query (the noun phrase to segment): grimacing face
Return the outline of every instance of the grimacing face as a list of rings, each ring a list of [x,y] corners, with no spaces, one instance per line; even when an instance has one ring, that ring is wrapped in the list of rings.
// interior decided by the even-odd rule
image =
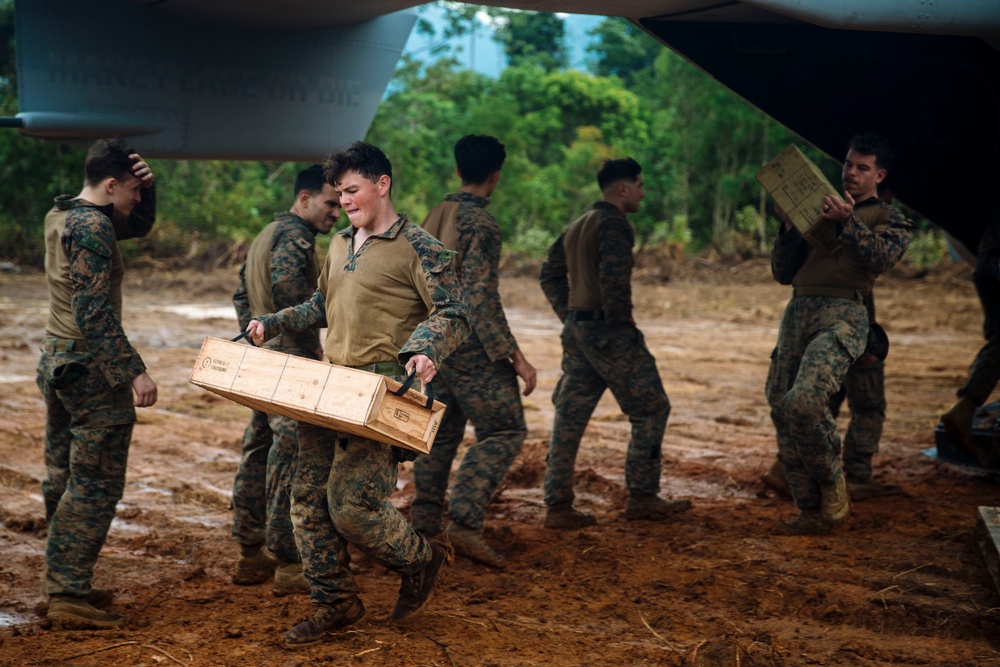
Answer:
[[[380,208],[379,203],[381,199],[388,190],[390,180],[387,175],[381,176],[375,183],[356,171],[349,171],[342,174],[337,182],[337,191],[340,195],[340,205],[349,218],[353,226],[358,229],[369,228],[377,222],[377,218]]]

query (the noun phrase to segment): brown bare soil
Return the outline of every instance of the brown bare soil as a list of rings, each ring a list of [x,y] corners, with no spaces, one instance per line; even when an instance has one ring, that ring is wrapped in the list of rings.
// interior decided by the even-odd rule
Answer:
[[[624,522],[623,462],[630,427],[611,396],[603,398],[585,435],[578,466],[578,503],[598,515],[599,525],[578,532],[545,530],[540,486],[552,416],[551,393],[560,372],[559,325],[531,275],[506,275],[501,286],[513,329],[539,376],[539,387],[525,402],[530,435],[489,513],[486,535],[510,560],[503,572],[459,559],[419,621],[403,630],[388,623],[399,577],[358,553],[353,560],[369,619],[318,647],[291,653],[278,645],[279,634],[312,612],[306,597],[274,598],[268,585],[240,588],[229,583],[237,548],[229,534],[231,487],[248,410],[187,383],[203,337],[236,335],[231,306],[234,272],[186,273],[133,265],[126,289],[126,329],[159,385],[159,403],[141,412],[132,443],[127,487],[96,571],[94,586],[116,590],[114,609],[130,617],[124,629],[93,632],[54,630],[45,623],[43,577],[45,526],[41,494],[44,409],[33,376],[45,320],[45,281],[38,275],[0,277],[0,666],[51,665],[205,666],[408,665],[755,666],[1000,665],[1000,598],[974,540],[977,505],[1000,505],[996,480],[924,457],[940,414],[949,406],[981,341],[981,312],[966,268],[954,267],[928,275],[900,270],[883,279],[877,291],[880,317],[893,341],[887,366],[888,416],[876,476],[904,487],[908,495],[856,504],[850,521],[833,537],[777,536],[773,526],[795,512],[788,501],[758,495],[758,479],[774,457],[774,436],[763,391],[769,357],[789,290],[770,281],[766,259],[729,267],[694,260],[665,272],[653,264],[637,272],[637,318],[659,365],[673,408],[665,440],[664,493],[693,498],[694,509],[669,523]],[[406,464],[394,502],[406,512],[412,497],[411,472]]]

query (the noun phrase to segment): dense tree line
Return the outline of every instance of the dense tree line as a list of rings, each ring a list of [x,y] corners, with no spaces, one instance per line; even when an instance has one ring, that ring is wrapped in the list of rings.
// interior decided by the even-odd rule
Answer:
[[[606,19],[594,29],[586,72],[566,68],[567,57],[563,21],[556,15],[443,3],[448,21],[444,38],[472,31],[483,14],[489,16],[497,39],[507,55],[508,65],[497,79],[460,67],[452,54],[431,50],[426,60],[404,57],[365,139],[382,147],[394,162],[396,207],[417,221],[447,192],[457,188],[452,151],[455,140],[468,132],[497,135],[507,146],[508,159],[491,208],[503,228],[509,252],[538,258],[569,220],[600,196],[593,176],[602,159],[630,155],[643,164],[647,198],[641,211],[633,217],[641,243],[671,242],[692,251],[711,245],[723,253],[760,252],[777,227],[754,176],[761,163],[795,141],[838,183],[839,166],[717,84],[712,79],[623,19]],[[158,228],[142,250],[163,255],[191,254],[211,245],[228,245],[250,238],[291,201],[290,184],[301,164],[283,163],[157,160],[154,165],[161,190]],[[38,265],[42,256],[41,223],[54,195],[79,191],[83,150],[31,139],[5,129],[0,137],[0,256]],[[12,1],[0,0],[0,115],[16,114]],[[420,20],[417,29],[433,33],[431,22]]]

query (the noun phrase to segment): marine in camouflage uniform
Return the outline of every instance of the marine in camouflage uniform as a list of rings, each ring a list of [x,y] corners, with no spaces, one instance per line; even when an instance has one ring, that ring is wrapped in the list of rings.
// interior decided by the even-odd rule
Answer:
[[[263,583],[277,567],[274,590],[275,595],[309,591],[303,578],[291,522],[289,492],[298,451],[297,422],[286,417],[254,411],[244,433],[241,459],[233,485],[233,535],[240,545],[241,552],[233,578],[234,583],[245,585]],[[250,246],[246,262],[240,270],[240,283],[233,297],[241,332],[245,330],[252,318],[305,302],[316,289],[319,270],[315,246],[317,233],[329,233],[339,216],[339,202],[332,185],[325,182],[322,165],[314,165],[298,174],[295,185],[295,202],[290,211],[277,213],[274,220],[262,230]],[[300,333],[280,335],[264,345],[270,349],[311,359],[321,359],[318,327]],[[260,548],[265,542],[270,553],[277,557],[277,562]]]
[[[992,466],[1000,452],[978,452],[973,448],[972,435],[972,421],[977,409],[986,403],[1000,378],[1000,201],[993,211],[992,220],[986,229],[977,249],[973,280],[984,314],[983,332],[986,342],[980,350],[971,365],[966,383],[956,392],[960,400],[941,418],[949,436],[955,444],[981,457],[983,465]]]
[[[629,493],[626,514],[627,519],[663,519],[691,507],[688,500],[665,501],[657,497],[662,463],[662,441],[671,407],[655,363],[633,318],[631,294],[634,230],[625,215],[637,211],[644,194],[640,165],[629,158],[606,161],[597,178],[605,198],[572,223],[550,248],[540,276],[542,289],[564,326],[562,333],[563,354],[561,375],[553,395],[555,414],[544,482],[544,498],[547,509],[545,525],[551,528],[579,528],[595,523],[593,516],[574,510],[573,474],[578,450],[586,426],[605,389],[609,388],[633,426],[626,456],[625,477]]]
[[[831,416],[836,420],[846,399],[850,412],[850,420],[843,440],[842,459],[850,497],[853,502],[888,495],[897,495],[903,492],[899,485],[873,481],[872,459],[878,452],[885,419],[886,406],[884,360],[867,349],[848,370],[842,386],[830,399]],[[785,497],[791,496],[781,462],[777,460],[761,479],[765,485]],[[866,300],[870,326],[875,322],[874,294],[870,294]]]
[[[767,396],[777,433],[779,458],[800,515],[780,526],[783,531],[804,534],[824,533],[844,520],[851,508],[840,456],[840,441],[829,400],[839,390],[851,365],[862,355],[868,342],[869,316],[865,303],[878,275],[892,267],[903,256],[912,235],[912,226],[898,210],[878,199],[875,188],[885,177],[892,154],[878,135],[863,135],[852,138],[843,173],[845,200],[832,195],[825,197],[820,230],[809,242],[787,222],[776,239],[771,255],[772,273],[780,283],[794,285],[794,294],[783,315],[767,381]]]
[[[413,528],[432,536],[444,531],[442,521],[451,467],[470,420],[475,428],[476,442],[469,446],[457,470],[448,501],[449,526],[446,537],[460,554],[494,567],[503,567],[506,559],[483,541],[481,534],[489,501],[516,457],[527,434],[517,375],[526,379],[525,396],[535,387],[535,369],[525,360],[508,325],[499,295],[499,265],[502,243],[500,226],[486,208],[499,177],[505,154],[502,143],[485,135],[466,135],[456,144],[455,155],[463,190],[450,194],[426,216],[422,226],[458,254],[453,261],[471,316],[473,334],[442,364],[435,382],[435,394],[447,407],[431,452],[414,461],[415,494],[411,512]]]
[[[60,195],[45,219],[46,271],[49,295],[49,314],[36,381],[46,403],[45,463],[46,477],[42,484],[48,527],[45,556],[49,619],[70,628],[116,627],[124,622],[124,617],[95,608],[111,602],[109,592],[91,590],[93,570],[124,489],[128,450],[136,416],[135,408],[155,404],[156,389],[139,354],[129,342],[122,327],[122,282],[125,268],[117,241],[147,235],[155,222],[155,193],[152,174],[145,162],[119,140],[100,141],[91,146],[85,166],[87,180],[79,196]]]
[[[390,199],[391,165],[376,147],[358,141],[345,151],[332,155],[327,165],[327,178],[334,182],[353,225],[334,236],[314,294],[307,302],[252,321],[250,327],[255,343],[285,332],[303,331],[325,320],[329,325],[323,353],[335,364],[377,372],[401,382],[410,369],[423,381],[431,381],[439,364],[469,335],[469,315],[451,261],[454,254],[428,233],[395,212]],[[396,487],[399,461],[413,460],[417,453],[361,437],[299,423],[299,461],[292,487],[292,516],[298,548],[317,612],[284,634],[284,644],[292,649],[325,640],[330,631],[359,621],[365,614],[349,564],[348,543],[402,576],[400,595],[391,617],[396,622],[406,622],[425,606],[435,582],[449,558],[447,551],[416,532],[388,499]]]

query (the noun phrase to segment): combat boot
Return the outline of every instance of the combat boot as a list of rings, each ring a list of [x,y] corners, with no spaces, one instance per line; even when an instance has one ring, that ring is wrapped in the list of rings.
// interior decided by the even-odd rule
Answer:
[[[588,527],[596,524],[597,522],[594,516],[577,510],[573,508],[571,503],[561,503],[547,507],[544,526],[551,529],[578,529]]]
[[[975,455],[975,451],[972,440],[972,423],[977,407],[973,402],[966,397],[962,397],[940,418],[951,444],[967,453]]]
[[[846,477],[841,473],[832,485],[820,484],[821,500],[820,511],[823,521],[833,527],[842,523],[850,512],[850,498],[847,487]]]
[[[127,619],[122,615],[106,612],[96,608],[87,602],[86,598],[67,595],[52,595],[49,599],[46,618],[54,624],[66,629],[100,629],[121,627]]]
[[[657,496],[646,496],[630,494],[627,499],[625,515],[626,520],[644,520],[657,521],[666,519],[686,511],[692,507],[691,501],[687,499],[665,500]]]
[[[487,544],[482,535],[481,531],[466,527],[453,522],[445,532],[446,539],[454,548],[456,553],[472,560],[492,567],[501,569],[505,567],[506,561],[505,557]]]
[[[450,545],[438,543],[433,543],[432,557],[428,564],[419,572],[409,575],[403,575],[399,592],[399,596],[391,613],[391,620],[396,623],[404,623],[409,621],[421,611],[431,599],[432,593],[436,584],[443,582],[448,567],[453,561],[453,551]]]
[[[366,610],[360,599],[356,595],[331,605],[319,605],[311,618],[296,625],[282,635],[282,644],[288,649],[296,649],[312,645],[329,639],[334,631],[342,629],[359,622],[366,616]]]
[[[821,535],[828,534],[832,527],[824,520],[820,509],[802,509],[799,514],[790,520],[780,522],[777,527],[777,531],[782,534],[801,535]]]
[[[303,574],[303,567],[301,562],[291,562],[293,563],[280,562],[274,572],[274,582],[272,591],[274,596],[278,597],[282,597],[293,594],[310,594],[310,587]]]
[[[766,473],[761,476],[760,480],[765,486],[773,491],[780,496],[786,498],[791,498],[791,492],[785,474],[783,465],[779,460],[775,460]]]
[[[110,606],[114,600],[114,592],[106,589],[92,589],[90,593],[84,598],[86,602],[95,608],[100,609],[104,609]]]
[[[240,545],[241,554],[237,562],[231,582],[238,585],[254,585],[262,583],[271,578],[278,564],[278,560],[270,553],[262,549],[261,545]]]

